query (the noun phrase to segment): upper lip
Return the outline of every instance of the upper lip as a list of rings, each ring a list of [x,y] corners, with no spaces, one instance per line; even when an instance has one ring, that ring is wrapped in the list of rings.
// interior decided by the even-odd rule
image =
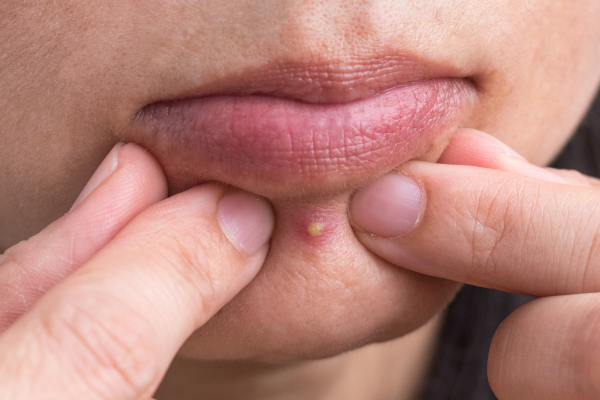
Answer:
[[[284,98],[313,104],[341,104],[368,98],[395,87],[429,79],[442,78],[466,78],[465,71],[452,65],[437,63],[408,54],[373,57],[356,57],[342,61],[315,60],[288,61],[269,63],[260,67],[242,70],[238,73],[225,75],[207,84],[197,87],[188,88],[174,95],[157,98],[157,100],[167,101],[216,95],[233,95],[238,96],[259,95]]]

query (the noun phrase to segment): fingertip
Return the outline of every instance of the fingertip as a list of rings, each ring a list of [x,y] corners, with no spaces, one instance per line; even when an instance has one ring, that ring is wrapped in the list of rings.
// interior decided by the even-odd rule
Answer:
[[[166,178],[157,160],[146,150],[139,145],[130,143],[126,144],[120,142],[109,154],[102,163],[109,163],[114,169],[109,175],[86,195],[66,216],[63,226],[63,232],[74,237],[66,244],[71,250],[75,268],[85,262],[117,235],[123,228],[139,214],[149,207],[165,199],[168,193]]]
[[[507,159],[516,159],[524,161],[526,160],[514,150],[496,138],[484,132],[473,129],[460,129],[452,139],[438,160],[438,163],[443,164],[466,165],[494,169],[502,169]]]
[[[275,221],[273,209],[267,200],[259,196],[247,192],[239,191],[226,193],[219,201],[217,216],[220,226],[225,235],[234,246],[243,252],[250,255],[255,253],[266,245],[270,239],[274,228]]]
[[[151,153],[137,144],[119,142],[105,158],[81,193],[68,213],[79,212],[86,214],[92,212],[96,214],[102,210],[127,207],[133,202],[139,202],[142,209],[166,198],[168,194],[167,181],[161,166]],[[94,203],[89,205],[82,205],[86,203]],[[86,209],[79,211],[79,207]]]
[[[544,180],[550,182],[568,184],[571,183],[559,174],[550,169],[545,169],[530,163],[518,153],[510,147],[498,139],[484,132],[473,129],[461,129],[457,133],[451,140],[438,161],[438,164],[461,165],[492,169],[508,172],[527,177]]]
[[[152,183],[153,191],[157,197],[157,201],[166,198],[168,194],[168,187],[166,177],[161,166],[156,158],[152,155],[150,151],[134,143],[125,143],[119,150],[119,164],[116,170],[126,169],[135,173],[136,177],[143,178],[142,182],[147,185]]]
[[[415,228],[422,213],[425,200],[425,196],[419,183],[413,178],[399,174],[389,174],[370,184],[353,195],[349,208],[349,217],[353,226],[363,232],[385,237],[395,237],[408,234]]]
[[[81,203],[87,199],[96,188],[109,178],[119,165],[119,151],[123,144],[122,142],[118,142],[111,150],[98,167],[81,192],[77,198],[69,211],[72,211],[78,207]]]

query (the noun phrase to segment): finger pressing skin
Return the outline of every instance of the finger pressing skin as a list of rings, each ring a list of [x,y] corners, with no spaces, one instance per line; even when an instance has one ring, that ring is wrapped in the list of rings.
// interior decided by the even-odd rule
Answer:
[[[500,400],[561,400],[568,399],[587,400],[598,399],[600,391],[600,294],[579,294],[575,295],[551,297],[534,300],[518,309],[501,324],[493,339],[488,361],[488,376],[493,391]]]
[[[421,162],[409,162],[403,167],[402,174],[388,175],[355,194],[350,206],[350,218],[360,240],[372,251],[392,263],[417,272],[485,287],[540,296],[596,291],[600,289],[600,192],[594,188],[568,185],[497,170],[461,165],[444,165]]]
[[[467,165],[499,170],[548,181],[586,187],[600,187],[600,180],[586,176],[576,171],[568,170],[560,170],[549,168],[541,168],[528,162],[512,149],[497,139],[486,133],[472,129],[460,129],[450,142],[437,162],[443,164]]]
[[[23,399],[146,399],[151,397],[174,355],[186,338],[213,315],[255,276],[263,262],[274,223],[272,210],[265,200],[244,192],[232,191],[215,184],[207,184],[172,197],[145,210],[128,225],[103,249],[86,264],[50,291],[0,337],[0,346],[3,356],[0,362],[0,375],[4,381],[0,388],[0,398]],[[35,371],[35,385],[31,385],[31,371]]]
[[[166,179],[157,161],[145,150],[134,144],[119,144],[109,154],[98,169],[76,202],[76,207],[35,236],[8,249],[0,258],[0,333],[4,330],[21,315],[48,290],[86,262],[112,239],[126,225],[143,210],[166,197],[167,193]]]

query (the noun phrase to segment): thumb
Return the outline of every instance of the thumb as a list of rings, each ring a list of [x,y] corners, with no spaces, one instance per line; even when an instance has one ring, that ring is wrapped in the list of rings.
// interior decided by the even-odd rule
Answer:
[[[231,190],[222,185],[206,184],[176,195],[148,208],[139,215],[86,264],[50,291],[26,314],[9,328],[0,338],[0,376],[4,379],[0,389],[0,398],[23,399],[147,399],[152,396],[176,352],[190,334],[209,319],[256,275],[266,256],[274,219],[270,205],[263,199],[245,192]],[[31,371],[35,371],[35,385],[32,384]]]

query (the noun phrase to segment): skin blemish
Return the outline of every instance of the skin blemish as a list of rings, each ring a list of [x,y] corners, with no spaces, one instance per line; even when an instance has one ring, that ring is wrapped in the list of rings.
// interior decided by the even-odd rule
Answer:
[[[313,209],[308,212],[304,211],[301,215],[297,214],[293,215],[295,221],[293,223],[296,228],[296,236],[305,244],[312,247],[315,246],[321,247],[327,245],[337,229],[338,225],[336,213],[332,210]]]
[[[313,222],[308,225],[307,230],[310,235],[310,236],[314,237],[319,236],[323,233],[324,227],[324,225],[320,222]]]

